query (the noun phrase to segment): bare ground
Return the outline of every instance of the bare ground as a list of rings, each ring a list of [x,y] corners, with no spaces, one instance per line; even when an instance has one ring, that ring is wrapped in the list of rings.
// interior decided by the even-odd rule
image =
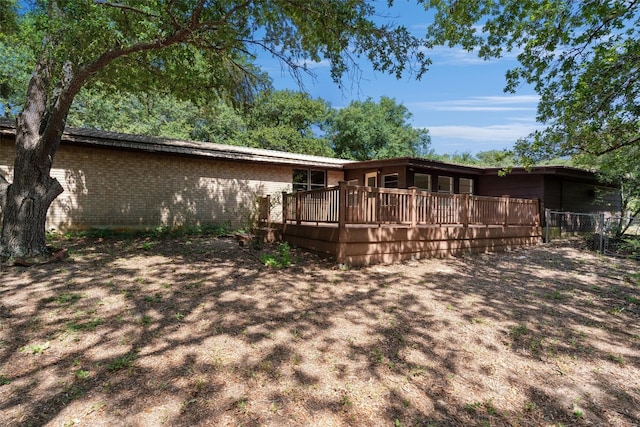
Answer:
[[[200,237],[169,240],[127,239],[83,239],[64,242],[72,254],[65,262],[28,268],[0,266],[0,425],[105,426],[195,425],[238,426],[437,426],[640,425],[640,275],[638,262],[602,257],[569,245],[551,245],[505,253],[440,260],[426,260],[348,270],[309,254],[293,251],[295,265],[285,269],[266,268],[260,261],[260,251],[240,246],[233,239]]]

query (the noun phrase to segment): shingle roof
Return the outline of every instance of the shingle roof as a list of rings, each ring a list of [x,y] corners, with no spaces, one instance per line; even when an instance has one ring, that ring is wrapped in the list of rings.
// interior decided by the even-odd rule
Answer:
[[[262,163],[294,165],[312,167],[319,167],[331,169],[341,169],[343,165],[351,162],[347,160],[278,151],[205,142],[176,140],[158,137],[126,134],[99,130],[72,128],[67,127],[63,135],[62,144],[69,143],[159,153],[163,153],[194,156],[225,160],[242,161],[248,161]],[[15,135],[15,125],[12,120],[0,119],[0,134]]]

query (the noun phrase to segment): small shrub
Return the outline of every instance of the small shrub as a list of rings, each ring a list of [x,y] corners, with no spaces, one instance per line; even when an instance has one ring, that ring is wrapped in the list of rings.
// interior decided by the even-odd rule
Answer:
[[[262,254],[261,259],[262,263],[268,267],[277,268],[283,268],[288,267],[292,264],[291,249],[287,242],[284,242],[277,245],[276,254]]]

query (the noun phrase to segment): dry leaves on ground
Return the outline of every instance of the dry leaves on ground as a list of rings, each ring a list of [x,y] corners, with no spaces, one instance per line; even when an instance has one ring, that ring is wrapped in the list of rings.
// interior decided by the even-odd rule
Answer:
[[[61,263],[29,267],[0,266],[0,425],[104,426],[123,425],[335,426],[572,425],[640,425],[640,275],[637,261],[607,258],[569,246],[549,245],[506,253],[346,269],[304,252],[292,251],[294,266],[282,269],[267,268],[261,261],[261,250],[240,246],[232,239],[201,237],[170,240],[128,239],[83,239],[65,242],[71,256]]]

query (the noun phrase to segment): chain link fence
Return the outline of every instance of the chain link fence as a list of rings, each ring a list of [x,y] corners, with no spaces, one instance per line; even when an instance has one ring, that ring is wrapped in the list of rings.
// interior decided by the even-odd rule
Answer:
[[[564,212],[545,210],[545,242],[550,242],[557,239],[573,237],[580,237],[584,239],[588,247],[605,255],[627,257],[640,259],[640,219],[636,218],[613,216],[607,217],[602,213],[586,213]]]
[[[601,253],[611,256],[616,256],[640,259],[640,219],[631,217],[609,217],[604,219],[603,226],[603,233]]]

